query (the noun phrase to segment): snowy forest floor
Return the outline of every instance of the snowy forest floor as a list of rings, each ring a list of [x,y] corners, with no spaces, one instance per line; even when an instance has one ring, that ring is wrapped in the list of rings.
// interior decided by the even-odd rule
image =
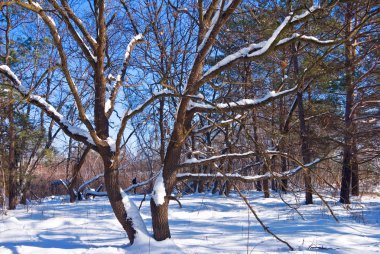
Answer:
[[[142,253],[137,246],[129,246],[126,236],[113,214],[107,198],[97,198],[72,204],[68,203],[68,197],[48,197],[40,203],[33,203],[27,206],[18,206],[17,210],[8,212],[8,216],[0,215],[0,253],[36,253],[40,254],[51,253],[57,254],[64,253]],[[335,221],[321,201],[315,197],[315,205],[301,205],[302,192],[298,198],[293,194],[281,195],[284,199],[297,207],[303,218],[293,209],[289,208],[276,194],[272,198],[264,199],[259,192],[245,193],[253,207],[263,221],[271,230],[290,244],[296,249],[295,253],[380,253],[380,197],[376,195],[367,195],[354,199],[352,204],[348,208],[336,203],[337,198],[327,198],[340,223]],[[236,193],[232,193],[231,197],[227,198],[222,196],[207,194],[196,194],[184,196],[181,200],[182,210],[175,201],[170,204],[170,223],[173,239],[158,243],[148,242],[150,253],[177,253],[175,244],[186,253],[287,253],[288,248],[263,231],[246,206]],[[151,229],[149,201],[144,201],[140,212],[149,229]],[[133,201],[139,206],[142,195],[131,195]]]

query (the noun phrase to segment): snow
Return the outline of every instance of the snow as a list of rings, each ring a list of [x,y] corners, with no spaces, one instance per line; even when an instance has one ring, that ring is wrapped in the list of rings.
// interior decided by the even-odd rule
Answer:
[[[44,109],[49,113],[53,115],[58,119],[58,123],[66,127],[69,132],[75,135],[81,136],[87,139],[90,144],[95,145],[95,144],[89,132],[85,130],[75,126],[71,125],[67,119],[61,114],[50,104],[46,100],[40,96],[31,94],[29,96],[29,90],[25,87],[24,87],[20,81],[14,73],[9,67],[5,65],[0,65],[0,71],[11,77],[12,81],[14,82],[13,87],[18,90],[21,94],[29,99],[29,101],[33,101],[40,105]]]
[[[300,166],[294,168],[290,170],[279,173],[275,172],[268,172],[262,175],[254,175],[244,176],[237,173],[228,173],[224,174],[217,172],[213,174],[197,173],[178,173],[176,178],[187,177],[228,177],[231,179],[235,178],[237,180],[261,180],[265,177],[275,176],[276,177],[287,177],[291,176],[295,174],[304,168],[310,167],[320,162],[320,159],[316,159],[311,162],[304,165],[304,167]],[[183,164],[187,165],[195,163],[210,161],[213,161],[224,156],[241,156],[254,155],[253,151],[241,154],[227,154],[218,156],[214,156],[206,159],[198,160],[193,158],[185,160]]]
[[[175,93],[171,90],[167,89],[163,89],[163,90],[157,92],[153,92],[153,96],[157,96],[166,95],[174,94]]]
[[[105,104],[105,113],[107,113],[111,108],[111,101],[112,100],[108,99]]]
[[[40,9],[42,9],[42,8],[38,2],[36,2],[32,1],[31,4]]]
[[[313,36],[302,35],[301,37],[300,35],[300,38],[311,41],[322,44],[328,44],[333,43],[336,41],[334,40],[325,40],[323,41]]]
[[[221,7],[222,1],[219,1],[217,9],[211,21],[211,22],[210,26],[205,35],[204,38],[201,43],[198,47],[197,51],[200,52],[204,47],[209,38],[210,35],[213,30],[215,25],[219,19],[220,14],[221,10]]]
[[[135,240],[138,241],[143,237],[142,235],[149,237],[149,233],[137,207],[133,201],[129,199],[128,195],[121,189],[120,192],[122,196],[122,201],[126,210],[128,218],[126,219],[130,218],[133,222],[133,226],[136,231],[137,231],[136,238]]]
[[[126,50],[124,57],[124,62],[128,60],[130,56],[131,52],[138,41],[143,39],[143,35],[141,34],[137,34],[139,35],[134,36],[130,42],[129,43]]]
[[[291,22],[293,22],[297,21],[306,17],[317,10],[321,8],[321,7],[317,5],[314,5],[312,6],[305,11],[301,14],[298,15],[294,15],[291,20]]]
[[[108,145],[109,145],[112,152],[116,152],[116,142],[113,138],[109,137],[108,137],[106,141],[107,141]]]
[[[165,188],[164,182],[162,174],[162,170],[161,170],[155,181],[152,193],[152,197],[154,201],[157,206],[160,205],[164,204],[165,200],[166,193]]]
[[[48,20],[52,23],[55,28],[56,26],[56,24],[53,18],[49,16],[47,16]]]
[[[293,91],[298,87],[293,87],[293,88],[286,90],[278,92],[271,91],[266,95],[261,98],[255,99],[243,99],[236,102],[224,103],[219,103],[214,105],[190,101],[189,105],[188,106],[188,110],[190,110],[194,108],[205,109],[221,109],[232,108],[242,106],[253,106],[259,104],[260,104],[271,98],[273,98]]]
[[[12,253],[27,254],[31,253],[46,254],[50,253],[91,254],[100,253],[105,254],[154,253],[158,254],[169,253],[195,253],[199,254],[220,253],[235,254],[254,253],[332,253],[378,253],[380,245],[380,196],[371,195],[354,198],[349,210],[337,202],[339,197],[330,196],[327,201],[341,222],[336,223],[321,201],[317,197],[313,205],[302,205],[303,193],[283,194],[282,198],[298,209],[304,219],[282,202],[278,194],[274,194],[271,198],[263,198],[261,192],[252,191],[244,193],[260,217],[271,230],[296,248],[294,252],[289,252],[285,245],[281,244],[264,232],[237,194],[233,192],[229,198],[223,196],[207,194],[198,194],[186,195],[181,199],[182,209],[174,202],[170,203],[169,217],[172,238],[161,242],[154,241],[150,236],[151,223],[149,202],[143,202],[140,213],[149,230],[148,235],[142,234],[131,247],[125,233],[118,222],[106,197],[101,197],[72,204],[67,202],[68,197],[52,197],[44,199],[41,203],[34,202],[26,206],[19,205],[17,210],[8,212],[8,216],[0,215],[0,253],[5,254]],[[128,198],[138,204],[144,196],[133,195]]]

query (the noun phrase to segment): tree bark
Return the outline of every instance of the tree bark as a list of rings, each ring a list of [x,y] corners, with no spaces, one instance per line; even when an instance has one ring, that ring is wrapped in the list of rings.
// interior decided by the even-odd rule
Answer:
[[[10,98],[8,102],[8,116],[9,126],[8,130],[9,142],[8,167],[8,206],[9,210],[13,210],[16,208],[18,201],[18,186],[17,181],[18,173],[17,175],[16,150],[16,135],[14,115],[13,94],[11,90],[10,94]],[[10,38],[9,38],[11,27],[11,23],[10,16],[8,8],[6,8],[6,29],[5,33],[6,45],[6,49],[5,64],[10,67]]]
[[[351,32],[352,28],[351,22],[353,17],[353,9],[352,3],[348,2],[347,5],[345,17],[346,33],[347,40],[345,44],[345,73],[346,91],[345,114],[345,125],[344,136],[343,157],[342,174],[341,185],[340,198],[340,202],[344,204],[350,204],[350,191],[352,172],[351,164],[352,162],[352,120],[351,116],[353,103],[354,89],[352,73],[353,63],[352,64],[353,48],[349,36]]]
[[[262,186],[264,194],[264,198],[269,198],[270,196],[269,185],[269,181],[270,180],[266,179],[262,181]],[[263,171],[262,173],[264,174],[268,172],[268,166],[265,161],[263,167]]]
[[[352,179],[351,184],[352,182],[351,195],[354,196],[359,196],[360,191],[359,184],[359,169],[357,155],[356,139],[354,135],[353,137],[352,152],[352,161],[351,165],[352,175]]]
[[[71,177],[71,180],[68,186],[69,193],[70,197],[70,201],[71,203],[75,202],[80,194],[81,193],[75,192],[74,187],[77,186],[78,182],[78,180],[79,172],[85,161],[87,155],[90,151],[91,150],[89,146],[87,147],[86,147],[78,161],[74,165]]]
[[[308,132],[305,120],[305,113],[303,103],[303,88],[301,87],[297,93],[298,112],[299,124],[299,133],[301,144],[301,152],[304,164],[310,163],[311,159],[311,154],[309,142],[308,137]],[[310,172],[306,169],[304,172],[305,196],[305,204],[313,204],[312,187],[312,181]],[[296,47],[293,43],[294,61],[294,70],[296,77],[299,75],[299,67]]]
[[[117,160],[113,160],[113,156],[112,152],[108,151],[101,151],[100,153],[102,157],[104,165],[104,181],[110,203],[114,213],[119,222],[127,234],[131,244],[133,244],[136,236],[136,230],[134,227],[132,219],[128,215],[124,205],[122,201],[122,197],[120,192],[121,188],[118,181],[119,177],[118,164]]]
[[[160,205],[156,205],[152,197],[150,201],[152,219],[153,235],[155,240],[160,241],[164,240],[171,237],[168,218],[168,205],[169,201],[168,198],[171,194],[176,182],[176,168],[180,161],[181,149],[181,145],[177,145],[179,144],[172,141],[176,139],[172,138],[168,145],[168,149],[166,154],[164,166],[163,171],[163,177],[165,186],[166,194],[165,200],[164,204]],[[178,135],[175,131],[172,135]],[[175,140],[180,140],[179,138]]]

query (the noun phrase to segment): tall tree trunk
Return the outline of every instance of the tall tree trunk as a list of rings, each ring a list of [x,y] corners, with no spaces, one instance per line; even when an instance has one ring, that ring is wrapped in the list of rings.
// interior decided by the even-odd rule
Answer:
[[[11,90],[8,105],[8,116],[9,126],[8,130],[9,142],[8,167],[8,207],[11,211],[16,208],[18,201],[18,188],[17,179],[18,173],[17,175],[16,150],[16,134],[14,116],[13,93]],[[7,6],[6,11],[6,24],[7,22],[5,34],[6,44],[6,49],[5,64],[10,67],[10,38],[9,38],[11,27],[11,23],[9,11]]]
[[[302,91],[297,93],[298,101],[298,107],[300,126],[301,151],[304,165],[305,164],[311,162],[311,157],[310,150],[307,138],[307,130],[304,116],[304,112],[302,96],[303,95]],[[311,175],[308,169],[307,168],[304,172],[305,192],[305,203],[308,204],[313,204],[312,187],[311,179]]]
[[[345,124],[344,137],[343,156],[342,175],[340,197],[340,202],[344,204],[350,204],[350,190],[352,171],[351,165],[352,161],[352,126],[353,128],[351,115],[352,111],[354,91],[354,87],[352,74],[353,74],[352,70],[353,66],[352,58],[353,54],[353,47],[349,38],[352,28],[351,22],[353,17],[353,9],[352,3],[348,2],[347,5],[345,19],[346,30],[346,34],[347,40],[345,44],[345,75],[346,91],[345,114]]]
[[[8,108],[8,112],[9,128],[8,132],[9,138],[9,144],[8,167],[8,201],[9,199],[8,208],[11,210],[15,209],[18,202],[18,190],[17,179],[18,173],[17,175],[16,158],[16,138],[14,122],[13,104],[14,103],[10,102]],[[11,99],[12,101],[12,97],[11,95]]]
[[[305,113],[303,105],[303,88],[301,87],[297,92],[298,113],[300,130],[299,129],[299,133],[301,144],[301,152],[304,165],[311,162],[311,154],[309,142],[308,137],[308,132],[305,120]],[[305,196],[305,204],[313,204],[312,187],[312,183],[311,174],[307,168],[304,172]],[[296,47],[293,43],[294,61],[294,70],[296,77],[299,75],[299,66]]]

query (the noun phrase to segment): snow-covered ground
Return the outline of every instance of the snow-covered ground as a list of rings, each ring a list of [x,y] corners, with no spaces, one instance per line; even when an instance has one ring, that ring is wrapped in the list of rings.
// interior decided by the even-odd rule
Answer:
[[[281,253],[288,252],[288,248],[263,231],[242,200],[235,194],[228,198],[209,194],[196,194],[182,197],[182,209],[173,201],[170,206],[170,223],[173,239],[158,243],[148,238],[145,244],[130,246],[124,232],[114,216],[107,198],[98,198],[73,204],[67,203],[67,197],[55,197],[47,198],[41,204],[34,203],[26,207],[21,206],[15,211],[9,211],[7,216],[0,216],[0,253],[35,253],[40,254],[51,253],[55,254],[66,253],[176,253],[184,252],[189,253]],[[296,249],[295,253],[380,253],[380,196],[366,196],[356,199],[348,209],[330,199],[329,202],[340,222],[336,222],[329,213],[327,207],[321,204],[321,200],[316,200],[315,205],[297,207],[303,218],[293,209],[283,203],[279,197],[264,199],[261,193],[251,192],[247,194],[253,207],[266,225],[275,233],[289,243]],[[140,212],[149,229],[151,228],[149,202],[145,201]],[[296,203],[294,195],[288,194],[282,197],[292,205]],[[143,196],[136,195],[131,198],[138,206]]]

